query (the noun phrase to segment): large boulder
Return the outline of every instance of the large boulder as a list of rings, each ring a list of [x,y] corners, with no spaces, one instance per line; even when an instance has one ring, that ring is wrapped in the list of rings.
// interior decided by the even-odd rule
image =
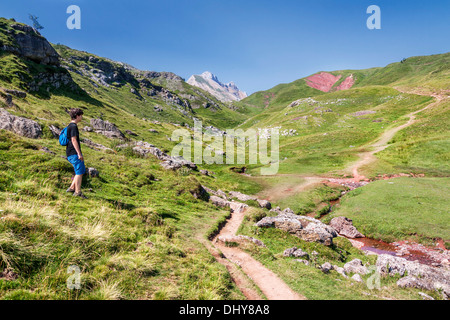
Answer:
[[[346,237],[351,238],[362,238],[365,236],[359,232],[353,225],[352,220],[349,219],[345,217],[341,216],[342,217],[337,217],[332,219],[329,224],[332,227],[340,234]]]
[[[25,118],[16,116],[11,114],[3,108],[0,108],[0,129],[4,129],[15,133],[22,136],[35,139],[39,138],[42,134],[42,130],[39,124],[35,121]]]
[[[110,121],[105,121],[101,119],[91,119],[90,123],[93,130],[97,133],[103,134],[104,135],[109,138],[113,138],[124,139],[125,135],[117,128],[115,124],[108,122]]]
[[[314,218],[303,216],[299,216],[292,213],[284,213],[284,212],[275,217],[266,217],[257,222],[255,226],[262,227],[274,227],[294,235],[305,241],[312,242],[318,242],[328,246],[332,245],[332,239],[337,236],[336,231],[331,227]]]
[[[9,46],[3,45],[1,49],[8,51],[40,64],[59,66],[59,55],[46,39],[40,35],[38,31],[28,25],[20,24],[11,25],[12,30],[11,34],[17,45],[15,46]]]

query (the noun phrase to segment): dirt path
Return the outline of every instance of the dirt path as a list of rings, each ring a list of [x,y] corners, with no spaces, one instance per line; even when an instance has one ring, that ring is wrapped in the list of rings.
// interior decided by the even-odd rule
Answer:
[[[294,176],[302,180],[299,184],[294,182],[283,184],[277,184],[268,188],[257,194],[257,198],[272,201],[277,201],[282,199],[304,191],[308,189],[317,184],[321,183],[325,178],[317,176],[286,175],[280,174],[280,175],[273,176],[277,178],[285,176]]]
[[[405,128],[411,125],[416,122],[416,114],[426,110],[433,107],[441,102],[445,97],[440,94],[426,94],[415,92],[410,92],[402,91],[397,88],[400,92],[406,93],[410,93],[422,95],[431,96],[435,98],[436,100],[425,107],[419,110],[413,112],[407,115],[409,118],[408,122],[400,126],[396,127],[390,129],[385,131],[375,142],[367,146],[372,151],[362,152],[357,155],[361,158],[356,162],[351,164],[345,171],[352,172],[354,181],[359,181],[364,180],[367,178],[359,173],[361,167],[365,166],[377,160],[375,154],[385,149],[389,146],[388,142],[394,137],[396,133]]]
[[[259,288],[269,300],[306,300],[306,298],[295,292],[288,286],[274,273],[248,254],[237,247],[227,247],[221,242],[217,241],[217,237],[227,237],[235,235],[245,216],[245,209],[235,208],[235,209],[227,223],[217,236],[212,241],[214,247],[220,250],[225,258],[229,261],[239,266],[245,273]],[[250,294],[245,286],[243,291],[244,295]],[[239,280],[234,282],[239,286]],[[255,298],[253,294],[250,298]]]

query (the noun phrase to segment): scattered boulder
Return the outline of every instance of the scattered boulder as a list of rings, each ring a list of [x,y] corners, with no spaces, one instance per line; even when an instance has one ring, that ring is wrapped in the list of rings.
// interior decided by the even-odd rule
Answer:
[[[303,216],[299,216],[292,213],[282,213],[275,217],[266,217],[257,222],[255,226],[262,227],[274,227],[292,234],[305,241],[312,242],[318,242],[328,246],[332,245],[332,239],[337,236],[336,231],[331,227],[314,218]]]
[[[325,262],[327,263],[322,264],[320,268],[323,271],[321,272],[327,273],[333,269],[333,267],[329,262]]]
[[[88,132],[93,132],[93,128],[88,126],[85,126],[83,129],[83,131]]]
[[[197,165],[181,157],[173,157],[168,155],[159,149],[155,147],[155,146],[143,141],[135,142],[135,147],[132,148],[134,152],[143,156],[148,156],[148,154],[152,154],[160,160],[162,161],[162,167],[167,170],[176,170],[182,167],[186,167],[193,170],[197,170]]]
[[[301,259],[296,259],[295,261],[305,264],[307,266],[311,263],[307,260]]]
[[[215,191],[205,186],[201,186],[210,194],[212,194],[226,200],[228,200],[226,195],[223,191],[219,189],[220,190]]]
[[[390,275],[390,276],[398,274],[402,276],[407,273],[408,276],[396,284],[403,287],[410,286],[416,287],[424,289],[430,288],[442,292],[444,298],[447,299],[450,295],[450,271],[446,268],[440,268],[428,266],[417,262],[409,261],[403,258],[384,254],[379,255],[376,263],[377,271],[382,275]]]
[[[271,203],[269,201],[265,200],[261,200],[257,199],[257,201],[259,205],[261,208],[265,208],[270,210],[271,208]]]
[[[402,288],[416,288],[428,290],[430,291],[434,290],[434,288],[431,282],[424,280],[418,278],[414,276],[406,276],[397,281],[397,285]]]
[[[54,138],[59,139],[59,136],[61,132],[61,131],[62,130],[57,127],[53,125],[49,125],[49,129],[52,134]]]
[[[5,268],[3,272],[0,273],[0,279],[3,279],[9,281],[18,279],[18,274],[13,271],[13,270],[9,268]]]
[[[130,130],[126,130],[125,133],[127,133],[128,135],[135,136],[139,136],[137,134]]]
[[[342,216],[341,217],[337,217],[332,219],[329,224],[332,227],[340,234],[346,237],[351,238],[362,238],[365,236],[359,232],[353,225],[352,220]]]
[[[104,146],[100,144],[94,142],[89,139],[85,138],[82,138],[80,142],[85,144],[92,149],[99,151],[107,151],[105,150],[113,151],[112,149]]]
[[[205,201],[209,201],[210,197],[209,193],[198,183],[195,183],[190,189],[189,191],[195,199],[200,199]]]
[[[115,124],[108,122],[110,121],[105,121],[101,119],[91,119],[90,123],[93,130],[97,133],[102,134],[109,138],[113,138],[124,139],[125,135],[115,126]]]
[[[422,292],[419,292],[419,295],[421,295],[424,301],[425,300],[435,300],[434,298]]]
[[[215,205],[221,207],[228,207],[230,206],[230,202],[224,199],[214,195],[212,196],[210,196],[210,201]]]
[[[350,278],[358,282],[362,283],[363,281],[363,280],[360,274],[355,274]]]
[[[3,93],[0,93],[0,94],[4,100],[6,105],[9,107],[10,107],[14,106],[13,99],[12,95]]]
[[[149,129],[148,131],[152,133],[159,133],[157,130],[153,129]]]
[[[351,273],[362,274],[364,275],[368,273],[368,271],[367,267],[365,267],[360,259],[355,259],[345,264],[343,268],[346,273]]]
[[[91,177],[99,177],[99,171],[96,169],[92,167],[90,167],[86,170],[88,171],[88,175]]]
[[[297,248],[298,247],[294,247],[292,248],[286,249],[283,254],[284,256],[289,257],[303,257],[308,258],[309,256],[307,253],[302,250]]]
[[[333,269],[340,274],[345,278],[348,278],[347,274],[345,273],[345,269],[342,267],[336,266],[338,265],[333,265]]]
[[[256,201],[257,199],[256,197],[247,195],[239,192],[234,191],[230,191],[229,194],[230,198],[235,198],[239,200],[240,201],[247,201],[252,200]]]
[[[11,114],[3,108],[0,108],[0,129],[4,129],[15,133],[21,136],[27,137],[29,138],[36,139],[42,136],[42,130],[39,124],[35,121],[25,118],[16,116]]]
[[[46,147],[42,147],[40,150],[44,152],[50,154],[55,155],[57,154]]]
[[[5,89],[4,91],[7,93],[23,99],[27,97],[27,93],[22,91],[11,89]]]
[[[229,203],[231,213],[232,212],[243,212],[249,206],[243,203],[231,201]]]

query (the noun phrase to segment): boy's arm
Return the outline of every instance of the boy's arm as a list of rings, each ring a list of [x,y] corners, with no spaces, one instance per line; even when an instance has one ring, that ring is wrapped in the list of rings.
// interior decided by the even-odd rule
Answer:
[[[71,139],[71,141],[74,147],[77,152],[79,158],[82,162],[84,160],[83,156],[81,152],[81,150],[78,144],[78,142],[75,136],[74,135]]]

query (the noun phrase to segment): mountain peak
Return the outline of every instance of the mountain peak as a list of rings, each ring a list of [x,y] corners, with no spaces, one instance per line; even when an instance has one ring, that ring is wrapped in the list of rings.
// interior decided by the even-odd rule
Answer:
[[[223,84],[214,74],[209,71],[205,71],[200,75],[194,75],[189,78],[187,82],[189,84],[200,88],[210,93],[223,102],[238,101],[248,96],[247,94],[239,89],[233,81],[227,84]]]

